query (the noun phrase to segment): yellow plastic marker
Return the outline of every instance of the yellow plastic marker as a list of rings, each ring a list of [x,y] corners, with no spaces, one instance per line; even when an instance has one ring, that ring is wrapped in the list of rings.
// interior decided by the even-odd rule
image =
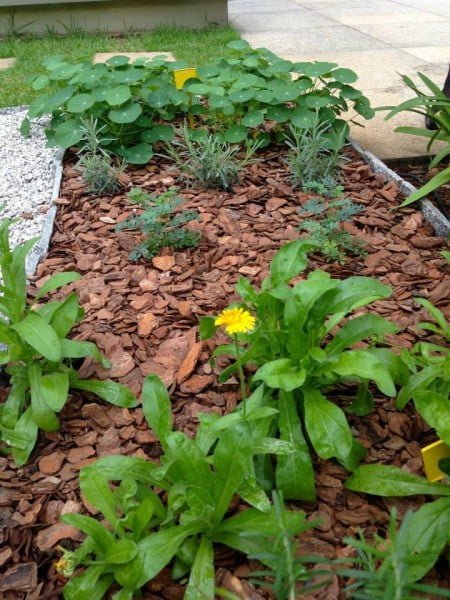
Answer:
[[[422,457],[424,465],[424,470],[428,481],[433,482],[439,481],[446,477],[446,474],[440,470],[438,464],[441,459],[446,458],[450,458],[450,447],[445,444],[442,440],[439,440],[421,449]]]
[[[198,78],[198,74],[197,69],[193,68],[186,68],[182,69],[178,69],[174,70],[175,85],[177,89],[182,89],[186,81],[193,78]]]

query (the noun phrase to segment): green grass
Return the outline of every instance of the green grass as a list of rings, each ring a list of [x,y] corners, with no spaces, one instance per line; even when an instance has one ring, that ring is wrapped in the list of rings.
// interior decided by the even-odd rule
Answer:
[[[207,29],[193,31],[174,28],[163,28],[147,33],[128,33],[121,36],[109,36],[105,34],[97,34],[93,35],[80,33],[64,36],[59,36],[50,34],[42,37],[11,37],[5,40],[0,40],[0,58],[16,57],[17,63],[15,67],[0,72],[0,107],[24,105],[29,103],[33,98],[43,93],[32,91],[29,81],[29,77],[43,71],[41,63],[47,56],[62,55],[70,62],[79,62],[91,59],[96,52],[144,51],[171,51],[178,60],[187,60],[191,66],[197,66],[213,58],[226,53],[226,44],[231,40],[239,38],[239,34],[230,27],[212,27]]]

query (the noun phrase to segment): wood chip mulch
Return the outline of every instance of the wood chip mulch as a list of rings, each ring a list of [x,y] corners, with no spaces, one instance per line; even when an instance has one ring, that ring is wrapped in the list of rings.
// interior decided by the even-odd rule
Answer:
[[[76,269],[84,278],[69,287],[78,291],[86,316],[74,332],[77,339],[94,341],[113,364],[109,373],[88,360],[80,367],[84,376],[110,377],[129,386],[138,395],[145,375],[156,372],[170,389],[177,429],[195,432],[198,412],[212,411],[222,414],[233,410],[238,400],[238,387],[234,379],[220,386],[216,377],[225,363],[209,364],[211,353],[222,337],[203,343],[198,339],[198,318],[216,313],[235,299],[234,285],[241,275],[258,284],[267,274],[271,257],[282,244],[299,236],[299,207],[309,196],[292,189],[281,155],[273,149],[264,153],[262,161],[246,168],[241,183],[230,192],[205,191],[189,188],[176,170],[160,159],[128,172],[123,182],[158,194],[177,185],[187,208],[198,210],[201,218],[195,225],[202,233],[202,241],[196,249],[172,253],[167,249],[150,263],[131,264],[127,255],[137,241],[131,232],[115,233],[115,225],[135,210],[123,194],[112,197],[94,197],[86,194],[78,171],[67,161],[57,217],[49,254],[39,267],[35,283],[39,287],[51,273]],[[9,600],[60,598],[64,580],[57,575],[53,564],[59,554],[54,547],[79,543],[80,533],[58,521],[61,513],[90,510],[79,496],[78,470],[102,455],[123,454],[157,458],[160,449],[152,432],[147,428],[141,409],[121,409],[75,394],[62,413],[60,432],[43,435],[28,465],[18,468],[7,458],[0,458],[0,599]],[[399,324],[402,332],[396,337],[398,346],[409,347],[418,339],[415,325],[425,317],[413,297],[427,297],[450,317],[450,286],[447,263],[439,253],[444,240],[435,237],[417,209],[391,210],[402,201],[394,184],[373,173],[355,152],[343,170],[346,195],[366,209],[344,226],[365,241],[367,254],[364,258],[349,258],[344,265],[328,264],[318,256],[312,257],[310,268],[324,268],[340,279],[354,275],[373,276],[392,286],[392,298],[374,304],[375,311]],[[368,534],[385,531],[390,508],[395,505],[401,514],[422,504],[426,498],[384,499],[348,492],[343,486],[347,473],[332,461],[316,461],[318,499],[315,504],[296,504],[307,512],[309,520],[322,520],[319,527],[302,538],[303,550],[329,558],[344,556],[350,551],[342,539],[363,527]],[[374,413],[365,418],[350,417],[354,432],[368,449],[368,461],[403,466],[415,473],[422,473],[420,447],[436,438],[414,411],[397,412],[391,399],[377,398]],[[219,549],[217,562],[221,585],[243,598],[267,598],[245,581],[251,567],[242,557],[226,549]],[[144,598],[182,599],[184,587],[171,581],[167,570],[146,588]],[[338,598],[341,590],[336,576],[326,591],[315,594],[317,598]],[[430,579],[449,586],[449,577],[435,569]],[[344,392],[335,396],[344,404],[348,401]]]

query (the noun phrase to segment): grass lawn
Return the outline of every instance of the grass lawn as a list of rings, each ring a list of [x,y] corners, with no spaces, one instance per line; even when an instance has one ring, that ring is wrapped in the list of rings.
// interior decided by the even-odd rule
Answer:
[[[133,51],[171,51],[177,59],[188,60],[191,66],[197,66],[216,56],[226,53],[226,42],[239,38],[239,34],[230,27],[216,27],[195,31],[172,28],[163,28],[144,34],[131,33],[120,36],[110,36],[103,34],[87,34],[79,33],[63,37],[50,34],[42,37],[13,37],[0,41],[0,58],[16,57],[17,63],[15,67],[0,72],[0,107],[14,106],[27,104],[36,96],[43,93],[33,91],[28,81],[30,76],[42,71],[41,63],[47,57],[54,55],[61,55],[71,62],[89,61],[96,52]]]

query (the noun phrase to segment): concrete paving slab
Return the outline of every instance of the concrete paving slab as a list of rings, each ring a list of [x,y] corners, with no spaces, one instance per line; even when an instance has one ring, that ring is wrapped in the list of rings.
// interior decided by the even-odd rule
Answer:
[[[276,31],[249,33],[243,36],[255,47],[266,47],[284,57],[286,55],[293,56],[297,54],[312,53],[334,52],[336,59],[339,52],[354,51],[359,51],[363,52],[374,49],[388,49],[389,45],[376,39],[372,39],[351,28],[342,25],[338,27],[303,28],[300,35],[296,32],[283,31],[283,32]]]
[[[336,23],[332,19],[309,10],[298,8],[295,10],[284,10],[275,14],[261,13],[256,15],[252,13],[240,13],[234,14],[230,20],[232,25],[239,27],[240,32],[244,33],[267,32],[274,31],[278,32],[295,31],[302,30],[302,35],[305,28],[317,27],[335,27]]]
[[[158,56],[162,56],[163,55],[167,57],[167,60],[174,61],[176,60],[172,53],[164,51],[157,52],[116,52],[100,53],[96,53],[93,58],[93,63],[100,63],[105,62],[110,58],[114,56],[125,56],[129,58],[131,63],[140,58],[145,58],[152,59]]]
[[[402,5],[407,5],[410,9],[414,9],[423,10],[426,4],[426,10],[440,15],[445,17],[450,18],[450,2],[447,0],[424,0],[404,0],[398,0]]]
[[[346,25],[353,26],[363,24],[382,24],[386,23],[421,22],[446,21],[445,17],[429,12],[413,12],[407,13],[391,13],[355,15],[349,15],[333,16],[334,19]]]
[[[410,54],[420,59],[429,63],[438,63],[442,64],[450,62],[450,46],[423,46],[421,47],[409,47],[401,48],[402,51]]]
[[[410,45],[413,39],[416,46],[430,46],[430,40],[434,46],[448,45],[450,33],[449,23],[446,19],[445,21],[422,23],[424,22],[408,23],[358,24],[358,30],[369,37],[382,41],[395,47],[405,47]]]
[[[16,60],[13,56],[9,58],[0,58],[0,70],[4,70],[15,66],[16,62]]]
[[[411,7],[406,6],[398,2],[389,0],[347,0],[340,2],[321,2],[317,3],[316,0],[308,0],[302,3],[302,6],[309,8],[327,16],[335,18],[339,16],[346,15],[390,14],[407,13],[411,12]],[[425,9],[422,5],[421,10]]]

